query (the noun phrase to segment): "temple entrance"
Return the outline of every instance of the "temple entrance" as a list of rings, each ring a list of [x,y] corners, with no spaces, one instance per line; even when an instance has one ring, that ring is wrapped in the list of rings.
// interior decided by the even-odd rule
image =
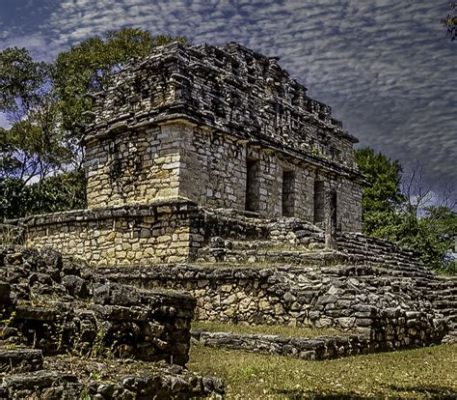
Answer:
[[[324,222],[325,218],[325,188],[324,181],[315,181],[314,186],[314,223],[320,223]]]
[[[259,210],[259,196],[260,184],[259,179],[260,171],[259,160],[247,160],[246,167],[246,197],[245,208],[247,211],[258,212]]]
[[[290,217],[294,216],[295,194],[295,175],[294,171],[283,171],[282,192],[282,215],[286,217]]]

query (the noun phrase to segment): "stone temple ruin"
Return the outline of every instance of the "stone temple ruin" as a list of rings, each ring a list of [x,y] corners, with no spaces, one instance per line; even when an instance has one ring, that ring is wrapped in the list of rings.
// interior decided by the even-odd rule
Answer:
[[[277,58],[268,58],[234,43],[221,47],[172,44],[158,48],[142,61],[132,61],[116,74],[108,91],[94,95],[94,112],[85,138],[88,209],[29,217],[13,222],[23,228],[22,242],[41,251],[6,249],[0,259],[0,295],[4,300],[3,316],[11,329],[8,337],[0,339],[34,348],[7,353],[0,351],[0,365],[22,365],[19,360],[39,360],[28,363],[27,377],[4,380],[0,394],[28,393],[27,386],[37,373],[75,391],[86,389],[112,400],[138,387],[166,398],[184,398],[224,392],[220,382],[195,376],[185,369],[191,335],[203,345],[238,348],[316,360],[341,356],[454,341],[457,336],[457,280],[435,276],[412,251],[400,249],[388,242],[361,235],[361,191],[365,181],[353,163],[353,145],[357,140],[342,129],[341,123],[333,119],[329,107],[306,96],[306,89],[280,68]],[[77,376],[65,381],[60,374],[53,378],[41,371],[43,353],[47,363],[67,372],[65,360],[51,358],[75,344],[76,337],[86,351],[99,347],[110,350],[115,359],[136,358],[140,362],[163,361],[156,371],[153,380],[138,377],[126,386],[123,378],[103,391]],[[343,332],[340,336],[313,339],[189,331],[191,319],[251,324],[333,327]],[[65,333],[57,342],[43,327]],[[56,307],[55,298],[77,307]],[[65,257],[48,252],[51,246]],[[129,370],[120,360],[119,371]],[[36,305],[31,299],[48,299]],[[127,334],[134,327],[134,340]]]
[[[340,231],[359,231],[361,227],[361,185],[363,179],[354,166],[352,145],[357,140],[342,130],[340,122],[331,118],[330,108],[307,97],[305,88],[290,78],[275,59],[262,56],[237,44],[230,44],[223,48],[209,46],[189,47],[174,43],[158,51],[139,63],[132,63],[117,75],[111,89],[95,96],[94,121],[87,129],[86,156],[88,210],[35,218],[28,221],[28,243],[39,245],[49,240],[64,253],[66,248],[96,264],[114,265],[119,263],[174,262],[194,259],[202,246],[207,229],[203,210],[233,210],[236,214],[249,215],[267,219],[291,217],[317,224],[324,224],[328,218]]]

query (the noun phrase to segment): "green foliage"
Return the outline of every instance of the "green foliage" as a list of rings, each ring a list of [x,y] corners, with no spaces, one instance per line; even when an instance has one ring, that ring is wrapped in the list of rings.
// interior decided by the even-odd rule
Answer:
[[[16,218],[28,215],[84,208],[86,203],[85,200],[85,179],[83,170],[76,171],[76,170],[44,178],[38,182],[29,185],[25,185],[23,180],[16,178],[12,178],[0,179],[0,221],[7,219]]]
[[[85,208],[86,204],[86,182],[83,170],[62,173],[58,175],[46,178],[34,184],[30,185],[29,189],[30,193],[29,197],[31,201],[28,205],[27,214],[35,214]]]
[[[0,179],[0,222],[6,218],[13,218],[25,215],[26,211],[26,205],[29,201],[28,196],[28,191],[24,189],[24,184],[21,179],[13,178]]]
[[[106,88],[113,72],[117,71],[121,64],[132,58],[144,57],[156,46],[163,45],[175,40],[186,42],[185,37],[153,36],[143,29],[125,28],[118,31],[112,31],[101,37],[90,38],[58,55],[54,63],[49,64],[34,61],[27,49],[9,48],[0,52],[0,112],[6,113],[12,125],[10,129],[0,129],[0,219],[20,217],[29,214],[85,207],[85,180],[81,168],[84,157],[81,141],[84,134],[85,117],[92,108],[92,102],[86,93]],[[36,179],[40,182],[31,185]]]
[[[384,237],[389,236],[389,227],[398,223],[399,219],[397,211],[400,204],[406,200],[400,189],[401,175],[402,169],[398,161],[392,161],[384,155],[380,153],[375,153],[373,149],[368,148],[364,148],[355,151],[355,159],[360,171],[364,174],[367,181],[367,185],[364,190],[362,202],[363,208],[363,221],[364,231],[366,234],[378,237]]]
[[[457,213],[445,206],[431,206],[418,210],[419,205],[411,205],[411,199],[400,191],[402,167],[397,161],[393,161],[381,153],[376,153],[371,149],[356,150],[356,161],[361,172],[365,175],[367,182],[363,195],[363,230],[365,234],[389,240],[403,247],[413,249],[420,253],[425,264],[436,269],[444,269],[450,272],[454,269],[454,264],[446,260],[445,255],[453,246],[454,237],[457,233]]]
[[[43,86],[49,77],[49,67],[46,63],[34,61],[26,48],[8,48],[0,52],[0,111],[16,112],[20,112],[21,116],[40,101],[40,94],[43,90]]]

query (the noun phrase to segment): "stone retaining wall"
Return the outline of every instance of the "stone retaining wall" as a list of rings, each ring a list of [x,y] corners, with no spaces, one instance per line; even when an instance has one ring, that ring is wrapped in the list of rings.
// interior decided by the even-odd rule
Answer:
[[[116,269],[102,269],[97,272],[114,281],[150,288],[158,286],[189,291],[197,300],[196,318],[200,320],[212,320],[261,324],[280,324],[325,327],[336,327],[343,330],[355,330],[370,337],[383,346],[393,348],[439,342],[446,332],[447,326],[433,308],[427,292],[427,282],[411,277],[394,277],[367,266],[347,267],[341,266],[316,268],[310,267],[240,268],[181,265],[176,267],[158,266],[154,268]]]
[[[142,263],[179,262],[189,258],[193,240],[199,238],[191,235],[197,210],[194,204],[185,200],[176,200],[169,202],[159,202],[149,205],[135,205],[89,210],[81,210],[34,216],[22,219],[17,222],[25,227],[25,241],[27,246],[39,248],[52,247],[63,254],[83,259],[92,264],[105,265],[126,265]]]
[[[187,399],[223,393],[223,386],[220,380],[200,377],[187,370],[185,366],[189,358],[190,338],[190,323],[194,316],[195,300],[187,294],[161,290],[147,291],[107,281],[105,277],[94,276],[91,271],[69,260],[63,261],[60,254],[52,250],[0,249],[0,398],[8,400],[42,398],[51,400],[89,398],[118,400],[138,398],[173,399]]]
[[[164,360],[183,365],[188,361],[190,322],[194,316],[195,300],[186,294],[160,290],[148,291],[106,282],[105,279],[95,279],[75,265],[63,265],[59,253],[51,252],[39,253],[35,251],[27,250],[20,252],[2,252],[0,259],[0,278],[3,282],[2,292],[7,299],[3,300],[4,309],[1,318],[3,326],[0,339],[12,343],[34,346],[42,350],[45,355],[53,355],[77,348],[82,355],[95,352],[109,352],[116,356],[127,357],[151,361]]]

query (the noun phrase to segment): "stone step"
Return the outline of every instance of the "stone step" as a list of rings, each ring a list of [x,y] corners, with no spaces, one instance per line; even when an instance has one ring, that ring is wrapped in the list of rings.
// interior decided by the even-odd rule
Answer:
[[[36,371],[42,368],[43,364],[43,355],[41,350],[22,348],[14,349],[0,348],[0,373],[23,372],[29,372]]]
[[[455,310],[453,311],[457,313],[457,299],[448,300],[446,299],[441,299],[443,300],[435,301],[433,304],[434,308],[438,309]]]
[[[312,338],[275,335],[253,334],[243,334],[228,332],[210,332],[199,330],[194,330],[190,332],[195,342],[208,347],[225,348],[233,350],[267,354],[272,354],[308,360],[319,360],[332,359],[376,352],[386,350],[393,350],[395,346],[406,347],[415,347],[424,345],[420,339],[400,344],[395,341],[389,342],[378,342],[365,335],[323,336]]]
[[[136,399],[178,399],[187,400],[199,398],[221,398],[224,393],[224,386],[220,379],[212,377],[202,377],[191,372],[185,367],[163,363],[140,363],[137,369],[126,363],[114,360],[110,361],[109,377],[104,370],[104,378],[99,377],[95,378],[89,377],[92,373],[100,374],[100,363],[95,360],[86,360],[82,369],[71,365],[76,361],[61,358],[52,360],[51,364],[57,371],[43,370],[29,373],[5,375],[0,382],[0,399],[4,400],[35,399],[109,399],[113,400]],[[71,370],[72,373],[61,372],[62,368],[66,370]]]
[[[347,257],[341,253],[308,251],[293,251],[289,250],[285,251],[266,250],[264,251],[248,250],[242,251],[222,249],[207,248],[199,251],[197,262],[228,262],[252,264],[257,263],[285,264],[298,265],[326,265],[339,262],[347,261]]]
[[[260,241],[238,241],[234,240],[229,243],[231,250],[255,250],[266,251],[271,250],[282,251],[280,250],[289,251],[311,251],[307,246],[290,244],[291,243],[283,243],[273,242],[269,240]],[[321,248],[324,246],[320,246]]]
[[[282,252],[268,251],[259,253],[255,251],[238,251],[222,249],[207,249],[201,252],[196,262],[208,263],[233,263],[250,265],[257,264],[268,264],[272,267],[283,265],[302,267],[321,267],[329,265],[341,265],[341,271],[348,271],[359,266],[371,267],[373,271],[366,275],[371,275],[375,274],[379,276],[385,275],[388,278],[402,278],[429,279],[433,278],[433,274],[425,269],[406,268],[402,266],[381,266],[377,263],[372,263],[368,262],[362,263],[361,260],[346,254],[337,252],[306,252],[280,251]],[[428,285],[424,283],[423,286],[429,291]],[[352,271],[347,273],[351,275]]]
[[[78,399],[81,391],[82,386],[78,381],[77,377],[71,374],[66,374],[44,370],[19,374],[10,374],[4,377],[0,389],[0,398],[13,399],[50,398],[55,399],[59,398]],[[46,397],[40,397],[45,394]]]
[[[323,336],[314,338],[298,337],[291,337],[276,335],[250,334],[242,334],[227,332],[210,332],[193,330],[191,334],[194,340],[198,343],[205,346],[257,353],[279,355],[307,360],[318,360],[331,359],[360,354],[365,354],[376,351],[376,345],[366,336],[361,335],[339,336]]]

